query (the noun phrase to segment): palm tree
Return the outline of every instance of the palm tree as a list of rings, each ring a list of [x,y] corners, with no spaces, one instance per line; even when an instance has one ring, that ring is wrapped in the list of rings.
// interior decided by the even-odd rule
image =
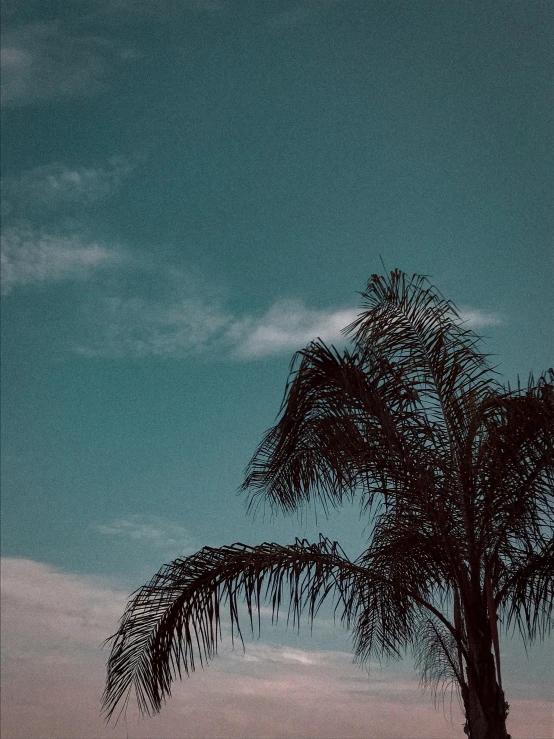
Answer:
[[[399,657],[412,647],[424,684],[456,687],[466,718],[465,732],[473,739],[505,739],[508,708],[502,686],[498,630],[516,627],[528,642],[548,634],[552,626],[554,605],[554,371],[515,389],[499,385],[475,334],[464,326],[455,307],[421,276],[408,277],[397,269],[385,277],[373,275],[363,293],[362,313],[346,330],[353,343],[342,353],[318,340],[296,355],[277,424],[268,431],[250,463],[243,488],[250,492],[249,505],[254,508],[261,502],[288,513],[317,501],[327,510],[357,495],[372,524],[369,546],[357,560],[349,559],[339,545],[321,537],[317,544],[299,540],[287,547],[272,543],[208,548],[163,567],[130,601],[112,641],[103,706],[109,719],[118,705],[126,705],[134,688],[141,713],[158,712],[171,691],[172,680],[216,655],[223,613],[228,612],[234,633],[242,638],[238,604],[244,599],[254,629],[254,615],[264,601],[271,603],[275,617],[282,602],[288,602],[289,618],[297,625],[302,614],[312,621],[323,601],[332,596],[342,623],[353,632],[356,658],[363,664],[372,656]]]

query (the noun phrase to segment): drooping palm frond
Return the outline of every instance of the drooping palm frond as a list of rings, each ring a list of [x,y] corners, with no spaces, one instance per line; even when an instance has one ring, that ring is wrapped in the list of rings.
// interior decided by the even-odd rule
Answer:
[[[430,490],[439,478],[445,479],[451,471],[445,451],[437,442],[434,425],[405,376],[401,372],[392,370],[386,358],[377,358],[366,352],[339,354],[318,340],[296,356],[300,361],[288,386],[279,421],[266,435],[249,465],[243,489],[251,493],[251,504],[264,498],[272,506],[289,512],[316,497],[326,507],[340,505],[345,496],[352,496],[357,489],[363,490],[367,507],[371,506],[376,492],[382,492],[386,499],[391,495],[419,497],[422,488]]]
[[[294,545],[263,544],[255,547],[237,544],[219,549],[205,548],[196,554],[164,566],[148,585],[141,588],[129,602],[117,632],[108,641],[112,644],[108,667],[108,678],[104,696],[104,708],[109,719],[118,705],[126,705],[134,688],[140,712],[148,714],[157,712],[170,694],[173,680],[195,670],[197,662],[203,665],[216,655],[224,613],[228,616],[232,633],[242,639],[242,627],[239,618],[239,604],[245,602],[252,631],[256,614],[260,629],[260,608],[263,603],[270,603],[275,621],[283,604],[288,601],[287,621],[299,627],[302,613],[312,622],[324,600],[332,596],[340,622],[347,628],[354,628],[358,639],[357,657],[362,662],[374,655],[397,656],[412,638],[416,608],[427,608],[455,636],[454,628],[426,598],[431,594],[425,583],[409,581],[402,583],[398,572],[391,578],[378,561],[373,567],[368,558],[350,561],[338,544],[322,536],[316,545],[297,539]]]
[[[351,494],[361,479],[355,463],[366,443],[366,436],[358,421],[355,407],[360,405],[359,392],[351,393],[351,386],[357,386],[366,379],[361,376],[356,357],[346,352],[344,358],[321,342],[314,342],[305,350],[297,354],[295,359],[300,359],[300,366],[293,374],[294,380],[289,382],[282,408],[286,408],[278,424],[267,433],[249,465],[243,489],[254,491],[251,502],[261,490],[273,507],[281,507],[286,511],[294,510],[300,501],[308,502],[316,496],[325,507],[339,505],[345,495]]]
[[[423,611],[417,625],[413,642],[413,651],[415,668],[420,673],[420,682],[424,688],[430,688],[436,705],[441,697],[444,697],[449,688],[456,692],[463,708],[462,692],[465,687],[463,668],[459,660],[457,643],[450,632],[435,618]]]
[[[422,519],[394,516],[384,513],[379,518],[374,528],[370,546],[357,561],[367,574],[367,582],[374,583],[378,578],[379,586],[360,593],[364,604],[354,628],[355,657],[363,663],[373,655],[381,657],[399,657],[402,651],[416,640],[422,613],[440,624],[462,654],[466,653],[462,631],[445,616],[445,605],[450,602],[452,585],[456,577],[450,554],[431,526],[420,526]],[[388,645],[386,636],[388,629],[386,606],[387,599],[395,602],[395,640],[393,645]]]
[[[475,412],[475,450],[476,490],[480,493],[474,502],[476,537],[482,552],[484,566],[489,570],[495,604],[505,615],[504,626],[507,630],[512,624],[517,625],[523,637],[533,640],[537,635],[543,636],[551,626],[554,609],[554,558],[553,554],[554,488],[554,374],[551,369],[535,382],[531,377],[527,387],[506,388],[490,396]]]
[[[128,702],[130,690],[134,689],[142,713],[157,712],[170,693],[172,680],[194,670],[197,660],[201,665],[216,655],[224,609],[228,615],[233,633],[243,639],[239,617],[239,599],[244,599],[253,629],[253,619],[263,602],[269,602],[277,619],[280,606],[288,599],[288,618],[297,625],[303,612],[312,621],[322,602],[330,595],[334,595],[341,620],[348,628],[359,616],[360,610],[366,611],[371,601],[384,625],[376,639],[376,646],[386,651],[405,638],[405,596],[399,597],[378,572],[369,572],[347,558],[338,545],[322,537],[317,545],[298,540],[294,545],[265,544],[255,547],[239,544],[219,549],[206,548],[194,555],[167,565],[145,586],[139,590],[127,606],[118,631],[111,639],[112,647],[108,667],[108,679],[103,701],[109,718],[119,704]]]
[[[554,612],[554,535],[551,527],[550,537],[541,548],[536,548],[519,551],[519,558],[513,555],[511,559],[511,574],[507,574],[500,586],[495,598],[497,607],[504,616],[504,628],[507,632],[512,625],[516,626],[524,641],[534,641],[537,637],[542,638],[552,631]]]
[[[403,583],[409,582],[417,584],[418,591],[434,598],[440,597],[456,579],[456,570],[453,564],[453,555],[463,553],[463,543],[455,540],[456,532],[452,532],[448,547],[429,513],[415,510],[411,514],[407,511],[391,515],[387,513],[380,516],[374,528],[370,546],[360,559],[365,567],[373,566],[393,582]],[[450,532],[446,531],[446,539]]]

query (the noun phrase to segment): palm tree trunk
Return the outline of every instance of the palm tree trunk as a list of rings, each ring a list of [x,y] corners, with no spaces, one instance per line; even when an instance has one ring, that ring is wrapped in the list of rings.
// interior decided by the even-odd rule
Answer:
[[[470,690],[469,697],[469,710],[468,721],[469,735],[470,739],[510,739],[506,726],[506,711],[504,705],[503,693],[500,690],[500,695],[488,701],[480,698],[478,694]]]
[[[468,727],[470,739],[511,739],[506,728],[507,706],[502,689],[498,683],[495,672],[494,658],[490,649],[482,648],[486,645],[481,645],[481,649],[473,650],[473,669],[468,669],[468,688],[467,713]]]

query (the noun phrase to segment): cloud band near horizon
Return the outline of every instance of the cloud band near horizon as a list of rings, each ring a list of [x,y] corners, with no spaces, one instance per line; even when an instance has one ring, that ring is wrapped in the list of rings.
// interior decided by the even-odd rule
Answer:
[[[224,640],[218,658],[174,688],[174,694],[159,716],[139,721],[131,703],[128,716],[115,727],[105,725],[99,713],[107,653],[98,647],[115,629],[128,595],[106,578],[67,573],[52,566],[27,559],[2,558],[2,603],[3,649],[2,734],[5,739],[94,739],[126,737],[158,739],[253,738],[258,737],[293,739],[365,737],[399,739],[462,737],[462,716],[455,702],[435,711],[430,695],[422,693],[415,678],[393,667],[372,671],[369,676],[352,664],[351,653],[270,645],[263,642],[247,643],[245,653]],[[510,731],[530,739],[548,736],[552,728],[550,701],[510,696]]]

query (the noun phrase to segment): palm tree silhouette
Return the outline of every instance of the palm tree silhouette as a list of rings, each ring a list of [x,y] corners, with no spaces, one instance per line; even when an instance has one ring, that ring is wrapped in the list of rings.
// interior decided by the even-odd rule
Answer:
[[[227,611],[234,633],[242,638],[238,603],[245,601],[252,630],[257,608],[269,601],[276,616],[282,602],[288,602],[289,617],[295,625],[304,613],[311,622],[325,598],[332,597],[343,624],[353,631],[356,658],[363,664],[370,656],[399,657],[411,646],[424,683],[438,688],[455,687],[466,717],[465,731],[473,739],[507,739],[506,720],[508,709],[502,686],[498,629],[518,628],[526,641],[545,636],[551,630],[554,605],[554,371],[515,389],[500,385],[479,347],[479,338],[464,326],[456,309],[424,277],[395,271],[384,277],[373,275],[367,285],[358,319],[345,330],[352,339],[351,348],[341,353],[317,340],[295,356],[278,421],[267,433],[251,461],[243,487],[250,492],[250,508],[262,502],[287,513],[316,500],[327,510],[357,495],[373,527],[368,549],[351,561],[338,544],[321,537],[317,544],[298,539],[288,547],[272,543],[207,548],[167,565],[131,598],[112,642],[103,706],[109,720],[118,705],[126,705],[134,688],[141,713],[156,713],[170,694],[172,681],[216,655],[222,615]]]

